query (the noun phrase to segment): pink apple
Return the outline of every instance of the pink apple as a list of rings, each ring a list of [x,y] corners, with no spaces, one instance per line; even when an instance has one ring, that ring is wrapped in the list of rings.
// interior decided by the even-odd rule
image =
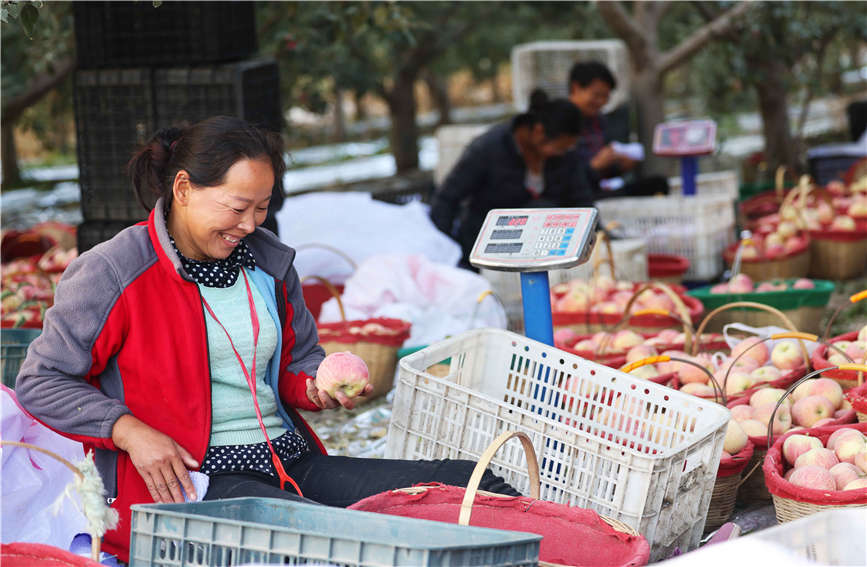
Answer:
[[[846,231],[852,231],[856,230],[856,224],[853,218],[849,216],[836,216],[830,226],[831,230]]]
[[[773,348],[771,355],[771,360],[774,366],[783,370],[790,370],[798,368],[802,365],[802,356],[797,344],[791,340],[785,340],[777,343]]]
[[[729,374],[724,386],[726,395],[730,396],[749,389],[752,385],[752,379],[750,375],[746,373],[737,371],[734,371]],[[725,374],[717,370],[717,380],[721,385]]]
[[[790,254],[801,249],[803,246],[803,240],[797,236],[791,236],[786,239],[784,246],[784,250],[786,254]]]
[[[791,468],[784,474],[783,478],[788,481],[790,481],[790,478],[795,471],[795,469],[794,468]]]
[[[629,363],[633,362],[654,356],[658,354],[655,348],[649,345],[643,344],[631,347],[628,351],[626,357],[626,362]]]
[[[858,341],[854,341],[845,350],[846,354],[856,362],[863,361],[865,357],[865,351],[867,351],[867,342]]]
[[[854,464],[854,460],[857,454],[867,451],[867,444],[863,436],[859,437],[853,436],[848,436],[838,439],[835,447],[834,452],[840,462],[845,462]]]
[[[596,350],[597,344],[590,339],[585,339],[576,343],[571,349],[581,352],[593,352]]]
[[[763,366],[752,371],[750,375],[755,381],[756,384],[765,382],[769,382],[777,380],[783,376],[782,371],[774,366]]]
[[[805,278],[798,278],[792,285],[792,289],[814,289],[815,285],[813,281],[809,279]]]
[[[739,273],[729,280],[729,291],[732,293],[747,293],[752,292],[754,286],[753,281],[747,274]],[[746,248],[743,253],[746,254]],[[756,257],[759,255],[756,251]]]
[[[836,444],[845,437],[854,437],[860,439],[865,439],[862,433],[856,429],[847,427],[834,431],[829,437],[826,443],[826,447],[831,450],[836,450]]]
[[[748,356],[743,356],[736,360],[732,357],[725,358],[720,364],[719,367],[723,372],[723,374],[731,368],[732,371],[740,371],[749,374],[754,370],[759,367],[759,364],[752,358]]]
[[[767,363],[769,356],[769,351],[767,343],[763,342],[761,338],[757,337],[749,337],[736,344],[732,350],[731,355],[733,359],[744,353],[742,359],[751,359],[756,362],[756,366],[761,366]]]
[[[799,456],[796,460],[794,466],[797,469],[806,466],[814,465],[819,466],[825,469],[829,469],[840,462],[839,461],[833,451],[821,447],[811,449]]]
[[[842,404],[843,398],[843,394],[842,387],[835,380],[828,378],[820,378],[813,381],[809,391],[811,396],[814,395],[820,395],[827,398],[832,404],[835,410]]]
[[[615,351],[619,352],[626,351],[630,348],[641,344],[644,342],[644,338],[639,334],[634,331],[626,329],[622,329],[616,333],[612,344]]]
[[[744,432],[751,437],[758,437],[767,438],[767,425],[755,419],[749,419],[738,422]]]
[[[756,246],[751,244],[741,245],[741,256],[743,260],[751,260],[760,258],[761,254]],[[733,293],[745,293],[748,291],[743,291],[744,288],[738,288],[738,290],[729,290]]]
[[[836,420],[842,418],[848,414],[850,410],[844,409],[841,408],[834,412],[833,417]]]
[[[701,397],[714,397],[715,392],[713,387],[705,383],[694,382],[684,384],[680,389],[681,392]]]
[[[660,373],[657,369],[656,366],[651,364],[651,365],[642,366],[634,369],[628,373],[632,375],[642,379],[648,379],[656,377],[660,375]]]
[[[855,480],[854,480],[844,486],[843,490],[852,490],[867,489],[867,478],[860,478]]]
[[[589,306],[589,302],[586,296],[580,295],[576,295],[566,294],[557,301],[555,308],[556,311],[565,312],[577,312],[586,311]]]
[[[790,465],[794,465],[795,461],[801,455],[812,449],[818,448],[822,448],[822,444],[819,438],[798,434],[788,436],[783,443],[783,455],[785,459]]]
[[[554,333],[554,344],[559,347],[576,343],[579,339],[579,335],[572,329],[567,327],[557,329]]]
[[[731,413],[733,419],[737,421],[741,421],[754,418],[753,409],[750,405],[746,404],[735,406],[730,409]]]
[[[862,217],[867,216],[867,198],[861,197],[856,197],[856,198],[849,207],[847,211],[847,214],[852,217]]]
[[[834,215],[834,211],[832,207],[827,202],[821,201],[817,206],[817,218],[821,223],[826,224],[830,223],[833,219]]]
[[[850,482],[857,479],[861,476],[859,469],[850,463],[841,462],[833,466],[829,471],[834,478],[837,490],[842,490]]]
[[[863,473],[867,474],[867,451],[855,455],[854,461],[854,465],[860,469]]]
[[[779,435],[788,431],[792,424],[792,418],[788,406],[782,405],[775,410],[775,404],[771,403],[760,406],[754,406],[754,415],[756,419],[766,424],[770,421],[772,414],[774,419],[773,428],[774,435]]]
[[[755,292],[768,292],[777,291],[778,289],[776,285],[769,282],[762,282],[755,288]],[[766,252],[767,258],[773,258],[782,254],[782,248],[781,246],[780,253],[772,255],[770,252]]]
[[[835,366],[839,366],[850,363],[846,356],[837,352],[832,352],[828,357],[828,361]]]
[[[776,231],[779,235],[785,239],[795,235],[797,232],[797,227],[794,222],[787,220],[779,224]]]
[[[710,293],[715,294],[725,294],[729,293],[729,287],[727,283],[718,283],[720,284],[713,285],[710,289]]]
[[[810,428],[818,421],[832,416],[834,408],[831,402],[823,396],[816,395],[806,397],[798,400],[793,406],[791,411],[795,424]]]
[[[657,334],[656,338],[664,342],[661,344],[674,344],[674,338],[679,334],[676,330],[672,329],[664,329]]]
[[[810,488],[818,490],[832,491],[836,490],[836,484],[832,475],[828,470],[819,466],[811,465],[796,468],[788,480],[794,485]]]
[[[812,381],[807,381],[802,383],[790,394],[790,398],[793,403],[798,401],[810,395],[810,389],[812,385]]]
[[[772,404],[776,404],[781,397],[787,392],[783,389],[771,388],[764,388],[755,392],[750,398],[749,403],[754,409],[764,405]],[[787,398],[782,405],[786,406],[790,405]]]
[[[665,372],[677,372],[679,378],[682,383],[707,383],[709,379],[709,375],[698,367],[687,363],[676,361],[671,361],[665,364]],[[677,357],[695,362],[700,365],[707,367],[701,363],[705,361],[688,355],[682,354]]]
[[[592,313],[593,312],[605,314],[617,314],[622,312],[615,303],[606,301],[594,305],[591,309]]]
[[[859,331],[857,336],[857,340],[863,342],[867,343],[867,325],[864,325]]]
[[[837,424],[833,417],[827,417],[829,418],[824,418],[817,421],[811,427],[821,427],[833,425]]]
[[[747,435],[739,425],[738,423],[733,420],[729,420],[724,441],[724,450],[731,454],[737,454],[745,447],[748,441]]]

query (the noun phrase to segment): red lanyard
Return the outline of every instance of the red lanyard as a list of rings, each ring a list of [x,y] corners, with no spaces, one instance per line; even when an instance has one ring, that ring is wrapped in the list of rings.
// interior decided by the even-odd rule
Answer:
[[[272,456],[272,461],[279,476],[281,491],[287,481],[293,486],[299,496],[304,496],[296,483],[286,472],[272,445],[263,422],[256,395],[256,364],[259,330],[259,321],[249,281],[243,268],[239,269],[244,278],[249,305],[253,332],[253,356],[252,367],[248,370],[236,348],[229,334],[203,296],[202,298],[203,305],[214,320],[223,330],[238,361],[251,391],[257,419]]]

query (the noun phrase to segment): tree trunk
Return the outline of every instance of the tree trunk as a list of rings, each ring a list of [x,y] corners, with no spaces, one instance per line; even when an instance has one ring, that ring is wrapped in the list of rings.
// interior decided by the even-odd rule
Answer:
[[[368,116],[367,110],[363,100],[365,93],[360,93],[356,90],[353,94],[354,98],[356,111],[355,114],[355,121],[361,121],[366,120]]]
[[[345,111],[343,101],[343,90],[335,86],[334,91],[335,102],[334,103],[334,134],[337,141],[342,142],[346,140],[346,132]]]
[[[656,69],[646,68],[635,72],[632,90],[638,113],[638,132],[639,140],[645,149],[645,159],[641,166],[641,172],[642,176],[655,175],[671,176],[676,170],[676,160],[657,156],[652,153],[654,130],[657,124],[664,122],[665,118],[663,99],[662,79]]]
[[[495,74],[490,80],[492,103],[498,103],[503,102],[503,95],[499,87],[498,74]]]
[[[439,113],[438,127],[440,126],[452,123],[451,114],[451,105],[446,85],[442,79],[434,73],[428,70],[424,72],[424,80],[430,95]]]
[[[767,61],[750,61],[751,66],[759,71],[756,76],[761,78],[754,83],[759,101],[759,109],[762,120],[762,127],[765,144],[765,158],[771,171],[775,169],[780,165],[784,165],[792,171],[799,171],[795,142],[791,134],[788,112],[789,108],[786,87],[786,78],[789,72],[784,63],[777,59],[771,59]]]
[[[18,165],[16,149],[14,139],[14,131],[18,116],[11,116],[7,115],[3,116],[2,125],[2,150],[0,150],[2,154],[2,187],[4,190],[21,182],[20,170]]]
[[[390,133],[391,150],[395,160],[397,172],[400,173],[418,168],[418,140],[419,132],[416,120],[416,102],[414,90],[416,75],[414,71],[404,70],[396,74],[394,83],[386,99],[388,104],[391,122]]]

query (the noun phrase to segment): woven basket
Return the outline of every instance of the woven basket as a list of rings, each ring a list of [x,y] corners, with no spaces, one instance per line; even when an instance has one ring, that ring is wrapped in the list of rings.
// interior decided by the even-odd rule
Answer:
[[[745,447],[738,453],[730,458],[721,460],[708,511],[704,528],[705,532],[713,531],[728,521],[734,509],[743,471],[751,461],[754,450],[753,444],[748,441]]]
[[[843,508],[867,508],[867,490],[840,491],[826,492],[794,486],[783,478],[782,444],[791,433],[779,437],[768,452],[763,464],[763,474],[772,493],[775,512],[778,523],[789,522],[822,511]],[[819,438],[824,445],[832,433],[843,426],[837,425],[797,431],[792,433],[805,434]],[[867,424],[847,425],[864,433],[867,432]],[[822,503],[832,499],[837,501],[830,503]]]
[[[855,233],[843,233],[841,236],[840,231],[812,231],[810,248],[811,260],[809,277],[839,280],[845,280],[857,277],[864,273],[867,268],[867,232],[859,230]],[[861,235],[856,240],[855,235]]]
[[[755,281],[764,281],[776,279],[796,278],[805,277],[809,271],[811,263],[810,238],[805,235],[800,247],[789,254],[773,259],[742,259],[740,265],[740,272],[745,274]],[[736,253],[741,243],[737,242],[727,247],[724,253],[724,258],[729,266],[733,264]]]
[[[320,343],[326,354],[348,351],[362,358],[368,367],[369,379],[374,388],[369,395],[356,397],[356,406],[386,394],[392,388],[397,361],[397,351],[409,336],[411,324],[402,320],[386,318],[374,318],[366,320],[347,321],[344,308],[339,294],[333,286],[322,278],[318,278],[331,291],[337,302],[341,318],[340,322],[318,324]],[[384,332],[365,330],[365,326],[372,324],[384,328]]]
[[[844,394],[845,398],[849,401],[855,411],[858,422],[867,422],[867,381],[863,384],[850,390]]]

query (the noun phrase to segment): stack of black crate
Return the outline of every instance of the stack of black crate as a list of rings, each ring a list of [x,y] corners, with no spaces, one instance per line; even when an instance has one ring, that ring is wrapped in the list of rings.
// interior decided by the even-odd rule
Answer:
[[[73,4],[79,69],[75,76],[75,108],[81,204],[84,221],[78,228],[78,245],[80,253],[111,237],[124,228],[147,218],[148,212],[135,198],[125,168],[134,151],[160,128],[186,125],[217,114],[238,116],[276,131],[280,131],[279,77],[275,60],[253,58],[257,49],[253,2],[162,2],[135,2],[77,2]]]

